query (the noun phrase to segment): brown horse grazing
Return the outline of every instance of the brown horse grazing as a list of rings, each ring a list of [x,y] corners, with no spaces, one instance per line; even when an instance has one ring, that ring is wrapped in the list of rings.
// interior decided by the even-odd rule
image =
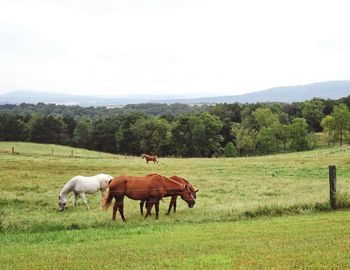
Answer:
[[[194,199],[196,199],[196,194],[199,190],[194,188],[188,181],[181,177],[177,176],[172,176],[169,178],[175,181],[188,187],[191,192]],[[172,207],[175,214],[176,210],[176,204],[177,198],[179,194],[169,194],[171,193],[164,195],[164,197],[170,197],[171,195],[171,200],[169,206],[167,214],[168,215],[170,214]],[[145,200],[141,200],[140,205],[140,210],[142,216],[143,214],[143,208],[146,201]]]
[[[147,165],[149,161],[153,161],[154,163],[157,162],[158,164],[157,157],[157,156],[148,155],[146,154],[142,154],[142,159],[144,158],[146,159],[146,163]]]
[[[103,200],[103,209],[107,210],[110,205],[114,197],[115,199],[115,203],[113,209],[112,220],[116,220],[116,213],[118,209],[122,220],[125,221],[123,200],[124,202],[124,196],[134,200],[143,200],[147,201],[146,205],[147,211],[145,218],[150,215],[153,205],[155,205],[156,213],[156,217],[158,220],[159,212],[159,201],[163,198],[165,194],[169,194],[171,193],[180,195],[183,200],[185,200],[190,208],[194,207],[195,201],[188,187],[173,180],[157,174],[154,174],[141,177],[133,176],[120,176],[112,179],[109,185],[109,191]]]

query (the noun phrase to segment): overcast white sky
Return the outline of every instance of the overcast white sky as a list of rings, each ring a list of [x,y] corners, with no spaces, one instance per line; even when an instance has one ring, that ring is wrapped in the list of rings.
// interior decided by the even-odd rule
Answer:
[[[316,82],[321,81],[350,79],[350,1],[276,0],[244,0],[240,1],[204,0],[127,0],[123,1],[113,0],[0,0],[0,93],[16,90],[30,90],[95,95],[131,96],[136,95],[151,95],[208,96],[240,94],[272,87]]]

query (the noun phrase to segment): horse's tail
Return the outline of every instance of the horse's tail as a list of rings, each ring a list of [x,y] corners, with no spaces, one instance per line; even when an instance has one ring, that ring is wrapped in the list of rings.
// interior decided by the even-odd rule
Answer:
[[[107,211],[110,205],[113,198],[113,196],[109,190],[106,195],[104,197],[102,201],[102,207],[104,211]]]

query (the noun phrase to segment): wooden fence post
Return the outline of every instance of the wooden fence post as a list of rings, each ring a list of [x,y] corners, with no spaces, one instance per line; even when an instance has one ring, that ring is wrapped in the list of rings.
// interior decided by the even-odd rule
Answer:
[[[12,153],[15,153],[15,149],[16,148],[12,147]]]
[[[330,165],[329,168],[329,176],[330,194],[330,206],[332,210],[336,209],[336,166],[332,165]]]

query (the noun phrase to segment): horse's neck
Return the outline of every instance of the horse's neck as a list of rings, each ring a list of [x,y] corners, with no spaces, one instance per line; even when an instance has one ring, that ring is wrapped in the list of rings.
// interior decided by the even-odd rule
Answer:
[[[66,183],[62,189],[60,193],[60,196],[64,197],[71,192],[73,188],[73,184],[72,181],[70,181]]]

